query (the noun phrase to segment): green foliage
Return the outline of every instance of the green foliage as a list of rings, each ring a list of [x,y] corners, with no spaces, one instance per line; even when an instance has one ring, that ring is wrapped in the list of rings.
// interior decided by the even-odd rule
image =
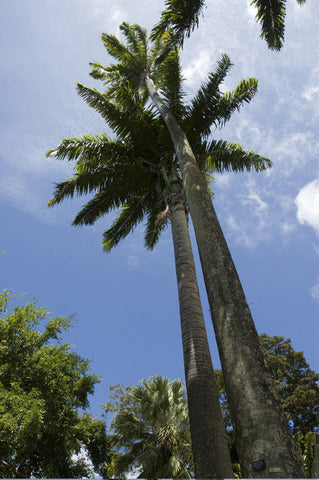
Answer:
[[[315,465],[317,460],[316,456],[317,456],[317,434],[311,431],[304,435],[301,432],[297,432],[294,436],[294,440],[298,451],[300,455],[303,460],[304,467],[306,474],[307,478],[316,478],[315,471]]]
[[[27,303],[24,307],[16,306],[11,313],[7,313],[8,303],[14,296],[6,290],[0,294],[0,310],[2,314],[0,321],[0,475],[5,478],[10,477],[38,478],[47,477],[75,478],[79,475],[92,475],[91,468],[84,462],[71,457],[86,446],[95,462],[96,457],[92,443],[101,444],[104,428],[104,423],[87,414],[79,415],[78,409],[86,409],[88,405],[88,395],[93,393],[98,377],[94,375],[88,375],[89,361],[83,359],[73,352],[67,343],[61,343],[60,337],[62,332],[71,326],[73,319],[63,317],[49,318],[49,312],[43,307],[38,307],[35,302]],[[100,437],[95,436],[96,429],[100,431]]]
[[[205,1],[201,0],[193,0],[189,1],[181,0],[165,0],[165,10],[162,12],[160,21],[153,29],[151,38],[153,39],[163,36],[164,33],[171,28],[173,32],[175,41],[176,43],[181,45],[183,44],[184,36],[189,36],[192,31],[198,26],[199,18],[205,4]]]
[[[94,195],[77,214],[73,222],[75,226],[90,225],[103,216],[116,209],[117,215],[111,227],[104,232],[102,244],[105,251],[110,251],[140,223],[145,220],[145,245],[152,250],[169,220],[166,198],[168,185],[163,178],[173,171],[178,172],[173,144],[163,120],[157,111],[150,105],[144,82],[146,74],[150,74],[163,95],[166,104],[185,130],[208,185],[211,181],[210,175],[215,171],[233,170],[238,171],[254,169],[260,171],[271,166],[270,160],[250,152],[246,152],[239,146],[224,142],[206,141],[213,127],[222,126],[241,105],[251,100],[256,92],[257,81],[253,79],[243,80],[234,91],[223,93],[220,87],[232,65],[226,54],[219,60],[216,70],[210,73],[207,81],[187,106],[184,102],[183,81],[178,48],[173,46],[161,57],[168,45],[169,33],[157,39],[149,49],[146,31],[137,25],[123,23],[120,28],[125,38],[125,44],[112,35],[102,34],[102,40],[108,52],[117,62],[107,67],[92,62],[92,77],[102,81],[105,87],[104,92],[78,84],[77,91],[86,102],[101,115],[116,135],[116,139],[111,139],[104,133],[96,135],[83,135],[78,138],[64,139],[56,149],[49,151],[47,155],[63,160],[75,161],[74,176],[56,185],[54,196],[48,206],[58,205],[64,198],[72,198],[76,195]]]
[[[205,144],[205,154],[199,157],[198,161],[200,166],[208,173],[219,172],[217,173],[222,173],[230,171],[238,172],[255,170],[257,172],[263,171],[272,167],[272,162],[268,159],[257,154],[252,151],[246,151],[239,145],[232,142],[228,142],[221,140],[217,141],[213,140]]]
[[[319,432],[319,387],[318,383],[319,379],[319,374],[311,370],[305,359],[303,352],[296,352],[291,345],[291,340],[283,337],[269,337],[263,333],[260,338],[263,347],[266,353],[266,359],[270,368],[275,385],[282,400],[283,409],[288,419],[293,434],[300,432],[305,435],[310,431]]]
[[[111,466],[112,474],[121,478],[129,471],[139,471],[141,478],[155,479],[160,478],[191,478],[193,469],[187,403],[181,379],[170,382],[166,377],[155,376],[132,387],[124,387],[120,385],[112,387],[111,401],[104,406],[105,410],[114,414],[111,424],[112,437],[117,455],[113,457],[113,462]]]
[[[161,20],[153,29],[151,38],[154,39],[160,37],[168,30],[172,30],[175,45],[182,45],[185,37],[189,37],[192,30],[198,25],[200,15],[206,2],[202,0],[165,0],[165,8],[161,15]],[[286,7],[286,0],[251,0],[251,4],[257,8],[256,20],[261,23],[261,37],[265,39],[269,48],[279,51],[283,46],[284,38]],[[307,0],[297,0],[298,5],[303,5]]]

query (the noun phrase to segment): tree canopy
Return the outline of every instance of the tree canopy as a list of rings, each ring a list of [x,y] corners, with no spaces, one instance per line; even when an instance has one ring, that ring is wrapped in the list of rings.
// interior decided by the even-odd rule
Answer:
[[[319,432],[319,374],[311,369],[304,356],[303,352],[296,352],[291,344],[291,340],[278,336],[270,337],[263,333],[260,337],[262,345],[265,351],[268,364],[270,368],[275,385],[282,401],[283,408],[289,421],[290,427],[293,434],[299,432],[304,435],[311,431],[315,432]]]
[[[146,71],[150,71],[165,99],[167,105],[180,122],[190,141],[203,175],[208,183],[213,172],[237,171],[262,171],[273,166],[269,159],[250,151],[245,151],[240,145],[220,139],[208,139],[212,130],[224,125],[235,111],[251,101],[257,90],[257,79],[249,78],[241,81],[233,91],[223,92],[222,85],[233,64],[226,54],[222,55],[217,64],[196,94],[188,103],[184,102],[183,82],[178,49],[173,48],[160,63],[156,61],[165,48],[160,40],[149,46],[146,30],[137,25],[131,25],[125,22],[119,26],[126,42],[121,42],[115,35],[103,33],[101,39],[108,52],[117,62],[106,67],[97,62],[92,62],[90,75],[95,79],[102,81],[105,88],[102,92],[77,83],[77,92],[89,105],[101,115],[116,136],[114,140],[104,133],[63,139],[56,149],[48,151],[47,155],[62,160],[75,161],[73,177],[57,184],[49,206],[54,206],[75,195],[95,194],[74,218],[73,225],[80,226],[91,224],[114,209],[119,212],[111,227],[104,234],[102,245],[107,252],[115,246],[141,222],[146,220],[145,245],[149,248],[153,248],[168,220],[163,193],[167,187],[167,177],[177,165],[173,143],[160,115],[149,102],[149,97],[141,78]]]
[[[61,333],[72,325],[72,318],[60,317],[52,317],[44,307],[37,306],[35,301],[22,306],[17,306],[8,314],[8,305],[15,295],[6,290],[0,294],[0,476],[7,478],[39,478],[48,477],[74,478],[93,475],[92,465],[78,455],[84,447],[87,451],[86,457],[98,465],[101,460],[101,456],[105,457],[105,429],[104,422],[96,419],[87,413],[79,414],[78,409],[85,410],[89,405],[88,396],[94,392],[94,386],[99,380],[96,375],[88,374],[89,362],[73,352],[69,344],[61,342]]]

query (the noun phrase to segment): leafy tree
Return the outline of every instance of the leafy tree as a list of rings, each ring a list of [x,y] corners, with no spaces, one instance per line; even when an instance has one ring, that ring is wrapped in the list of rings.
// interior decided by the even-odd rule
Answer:
[[[309,432],[319,432],[319,373],[314,372],[306,361],[303,352],[296,352],[291,344],[291,340],[278,336],[270,337],[265,334],[261,334],[261,343],[265,351],[267,361],[270,368],[273,379],[281,400],[284,411],[288,419],[291,430],[293,434],[299,432],[305,435]]]
[[[138,385],[124,388],[120,386],[113,387],[113,401],[104,406],[106,412],[112,412],[114,416],[110,426],[115,447],[119,453],[113,465],[113,476],[120,477],[126,472],[133,471],[139,472],[139,478],[157,479],[162,478],[190,478],[194,476],[187,403],[184,387],[181,380],[170,381],[165,377],[158,375],[146,380],[142,380]]]
[[[285,414],[299,451],[303,459],[307,476],[311,478],[312,467],[314,459],[314,447],[316,439],[315,434],[319,432],[318,412],[319,408],[319,375],[311,369],[305,359],[303,352],[296,352],[291,344],[291,340],[278,336],[271,337],[263,333],[260,338],[268,365]],[[233,464],[238,463],[234,434],[234,428],[229,408],[222,371],[216,370],[218,386],[220,393],[220,400],[226,429],[231,446],[231,453]]]
[[[251,100],[256,91],[257,83],[254,79],[243,80],[234,91],[223,95],[219,88],[232,65],[226,55],[219,62],[216,72],[212,72],[189,105],[184,105],[177,48],[169,50],[166,45],[173,45],[167,39],[169,32],[155,42],[155,50],[147,48],[146,36],[139,38],[140,27],[123,23],[121,28],[127,41],[127,46],[112,35],[102,34],[102,39],[109,53],[117,62],[109,67],[93,64],[93,76],[102,80],[107,84],[115,97],[119,95],[124,85],[131,85],[150,98],[169,131],[178,163],[177,171],[181,174],[187,202],[193,222],[218,346],[233,418],[237,433],[237,448],[245,476],[251,475],[252,458],[260,458],[261,453],[266,463],[266,469],[258,470],[254,475],[271,476],[281,466],[283,475],[303,475],[302,467],[274,386],[262,352],[258,336],[246,299],[215,211],[201,170],[218,168],[240,170],[255,168],[264,169],[267,161],[250,152],[246,152],[222,141],[208,140],[212,126],[222,126],[242,104]],[[103,104],[102,97],[96,95],[96,90],[79,85],[79,91],[92,107],[98,109]],[[204,471],[196,473],[197,456],[193,451],[196,476],[207,476]],[[192,431],[192,411],[190,407],[190,422]],[[193,445],[199,445],[200,441],[193,441]],[[262,441],[263,452],[259,447]],[[159,88],[163,95],[159,96]]]
[[[200,16],[206,3],[205,0],[165,0],[165,8],[162,13],[160,22],[154,27],[152,37],[154,39],[161,36],[171,28],[174,37],[170,39],[176,44],[182,45],[185,36],[189,36],[192,31],[198,25]],[[251,0],[251,5],[255,6],[257,10],[256,15],[256,20],[261,23],[261,37],[264,38],[269,48],[278,51],[282,48],[284,41],[286,6],[287,0]],[[303,5],[307,0],[297,0],[298,5]]]
[[[86,409],[88,405],[88,395],[93,393],[95,384],[99,381],[97,376],[87,374],[89,361],[83,359],[73,352],[67,343],[61,343],[60,334],[71,325],[72,319],[63,317],[49,318],[49,312],[33,303],[27,303],[24,307],[16,306],[11,313],[7,313],[8,303],[15,296],[5,289],[0,295],[0,475],[5,478],[41,478],[46,477],[75,478],[93,475],[92,470],[88,463],[75,457],[83,447],[92,453],[91,459],[95,462],[94,450],[100,448],[105,428],[103,422],[86,413],[80,416],[77,409]]]
[[[319,429],[318,418],[319,389],[318,382],[319,374],[312,371],[306,361],[302,352],[296,352],[291,345],[291,340],[276,336],[271,337],[263,333],[260,337],[266,359],[270,365],[271,373],[297,446],[304,463],[306,476],[313,479],[314,461],[316,453],[316,433]],[[140,457],[131,453],[137,444],[137,449],[148,439],[152,437],[153,427],[149,427],[150,419],[154,417],[144,414],[151,408],[155,408],[155,413],[163,408],[170,419],[175,419],[174,415],[170,416],[167,407],[169,403],[166,397],[173,398],[168,392],[168,387],[178,381],[182,393],[182,384],[180,380],[169,384],[165,377],[157,376],[150,380],[142,381],[140,385],[134,387],[139,393],[136,400],[135,394],[132,395],[132,387],[119,385],[111,387],[110,401],[104,406],[105,411],[115,415],[111,426],[114,432],[114,444],[120,453],[122,447],[126,447],[128,454],[124,456],[123,461],[115,462],[109,476],[120,476],[134,468],[138,468],[142,465],[135,459]],[[242,477],[235,444],[234,431],[221,370],[216,370],[221,403],[225,425],[227,431],[233,466],[235,476]],[[190,442],[183,443],[186,437],[179,438],[179,427],[175,436],[180,446],[184,445],[183,454],[187,459],[186,464],[191,465],[191,451]],[[184,395],[181,394],[180,399],[176,399],[174,406],[179,411],[185,410],[186,420],[182,431],[187,428],[187,409]],[[154,470],[150,470],[146,476],[154,479]],[[300,404],[300,386],[303,393]],[[161,428],[161,423],[155,422],[157,428]],[[177,478],[173,474],[167,473],[173,478]],[[117,470],[113,467],[117,464]],[[132,463],[127,462],[130,458]],[[160,457],[160,448],[158,452]]]

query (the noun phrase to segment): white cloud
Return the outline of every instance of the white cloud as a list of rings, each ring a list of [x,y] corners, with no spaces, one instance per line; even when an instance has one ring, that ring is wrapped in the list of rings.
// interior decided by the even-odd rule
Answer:
[[[187,80],[188,84],[197,84],[206,77],[206,73],[209,66],[210,67],[212,63],[211,60],[211,51],[208,49],[201,49],[197,56],[192,55],[193,60],[192,60],[187,63],[188,65],[183,71],[183,77]]]
[[[246,3],[247,12],[250,17],[255,21],[256,15],[258,10],[257,9],[254,5],[251,4],[251,0],[248,0]]]
[[[295,200],[295,203],[297,207],[297,218],[300,223],[304,225],[310,225],[316,232],[319,236],[319,179],[317,179],[305,185],[299,192]]]
[[[293,132],[289,135],[285,136],[280,142],[276,140],[276,144],[273,155],[275,161],[275,165],[280,162],[281,175],[287,177],[292,175],[299,170],[304,168],[305,164],[307,164],[309,160],[309,148],[315,149],[313,134],[310,132],[305,133],[301,132]]]
[[[317,86],[312,86],[307,88],[303,91],[302,95],[306,100],[310,101],[319,100],[319,87]]]
[[[314,299],[319,301],[319,280],[311,289],[311,295]]]
[[[251,208],[256,212],[261,212],[267,209],[268,207],[267,203],[263,200],[261,198],[255,191],[251,191],[248,195],[241,195],[243,205],[247,205]]]

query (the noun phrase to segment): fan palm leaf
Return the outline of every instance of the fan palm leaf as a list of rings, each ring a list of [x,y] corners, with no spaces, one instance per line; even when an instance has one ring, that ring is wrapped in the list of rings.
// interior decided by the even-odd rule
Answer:
[[[142,470],[140,476],[144,478],[191,478],[192,460],[191,455],[187,403],[182,383],[179,379],[170,383],[166,377],[156,376],[144,381],[134,387],[126,395],[129,399],[129,406],[121,407],[112,421],[111,426],[117,446],[122,449],[122,453],[117,460],[115,469],[117,474],[129,469],[138,468]]]

